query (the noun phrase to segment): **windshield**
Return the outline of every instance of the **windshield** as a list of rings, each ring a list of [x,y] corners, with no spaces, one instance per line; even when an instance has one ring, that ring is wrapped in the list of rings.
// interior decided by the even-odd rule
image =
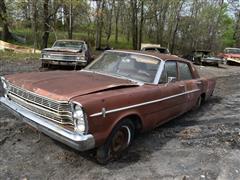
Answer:
[[[169,54],[169,50],[164,48],[157,48],[157,49],[160,53]]]
[[[234,48],[232,49],[225,49],[224,52],[228,54],[240,54],[240,49],[238,48]]]
[[[109,52],[106,52],[100,57],[87,67],[84,69],[88,70],[114,76],[122,77],[123,78],[127,78],[138,81],[150,83],[153,83],[156,74],[160,63],[160,60],[156,59],[156,58],[134,53],[116,52],[112,51],[114,52],[107,51]]]
[[[76,50],[81,50],[83,47],[83,42],[75,41],[56,41],[53,46],[55,48],[71,49]]]

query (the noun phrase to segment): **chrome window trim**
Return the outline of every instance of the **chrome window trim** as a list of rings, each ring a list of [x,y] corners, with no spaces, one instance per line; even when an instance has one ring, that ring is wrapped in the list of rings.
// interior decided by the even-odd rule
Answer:
[[[157,84],[155,85],[159,84],[159,83],[162,73],[164,69],[165,64],[165,60],[164,62],[162,59],[157,72],[154,80],[154,84]]]
[[[108,114],[121,111],[129,109],[138,107],[147,105],[163,101],[176,97],[192,93],[200,91],[200,89],[193,89],[195,90],[188,91],[181,93],[170,96],[169,96],[162,98],[151,101],[149,101],[142,103],[137,104],[124,107],[114,109],[110,110],[108,110],[104,113],[107,114]],[[95,117],[103,115],[102,111],[100,112],[98,112],[90,115],[90,117]]]

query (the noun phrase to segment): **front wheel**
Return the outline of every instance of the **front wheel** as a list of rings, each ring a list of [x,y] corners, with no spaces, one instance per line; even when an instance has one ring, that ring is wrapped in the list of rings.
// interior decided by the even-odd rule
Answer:
[[[115,127],[110,135],[104,145],[103,145],[97,149],[97,159],[98,163],[105,165],[106,164],[111,160],[118,158],[129,146],[131,143],[134,137],[134,133],[135,129],[134,125],[131,120],[127,119],[126,119],[121,122]]]

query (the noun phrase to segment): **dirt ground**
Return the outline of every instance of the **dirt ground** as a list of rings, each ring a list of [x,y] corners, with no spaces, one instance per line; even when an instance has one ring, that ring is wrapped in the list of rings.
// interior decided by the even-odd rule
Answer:
[[[146,180],[150,179],[179,180],[196,179],[223,180],[240,179],[240,74],[240,67],[221,65],[221,68],[211,67],[198,67],[202,75],[217,77],[217,86],[213,96],[199,110],[190,112],[150,132],[138,135],[126,155],[119,160],[111,163],[105,166],[101,166],[96,163],[92,151],[81,153],[74,150],[42,134],[39,142],[39,136],[37,132],[29,128],[20,120],[16,118],[0,107],[0,179],[78,179],[137,179]],[[11,74],[19,72],[34,71],[38,70],[39,64],[35,61],[26,60],[21,62],[10,62],[4,61],[0,62],[0,75]]]

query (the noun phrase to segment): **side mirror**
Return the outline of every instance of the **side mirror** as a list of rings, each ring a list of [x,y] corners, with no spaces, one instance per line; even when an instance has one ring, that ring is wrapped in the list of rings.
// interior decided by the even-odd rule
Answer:
[[[84,51],[81,49],[77,52],[82,53]]]
[[[167,80],[166,87],[169,83],[176,82],[176,77],[168,77],[168,82]]]

